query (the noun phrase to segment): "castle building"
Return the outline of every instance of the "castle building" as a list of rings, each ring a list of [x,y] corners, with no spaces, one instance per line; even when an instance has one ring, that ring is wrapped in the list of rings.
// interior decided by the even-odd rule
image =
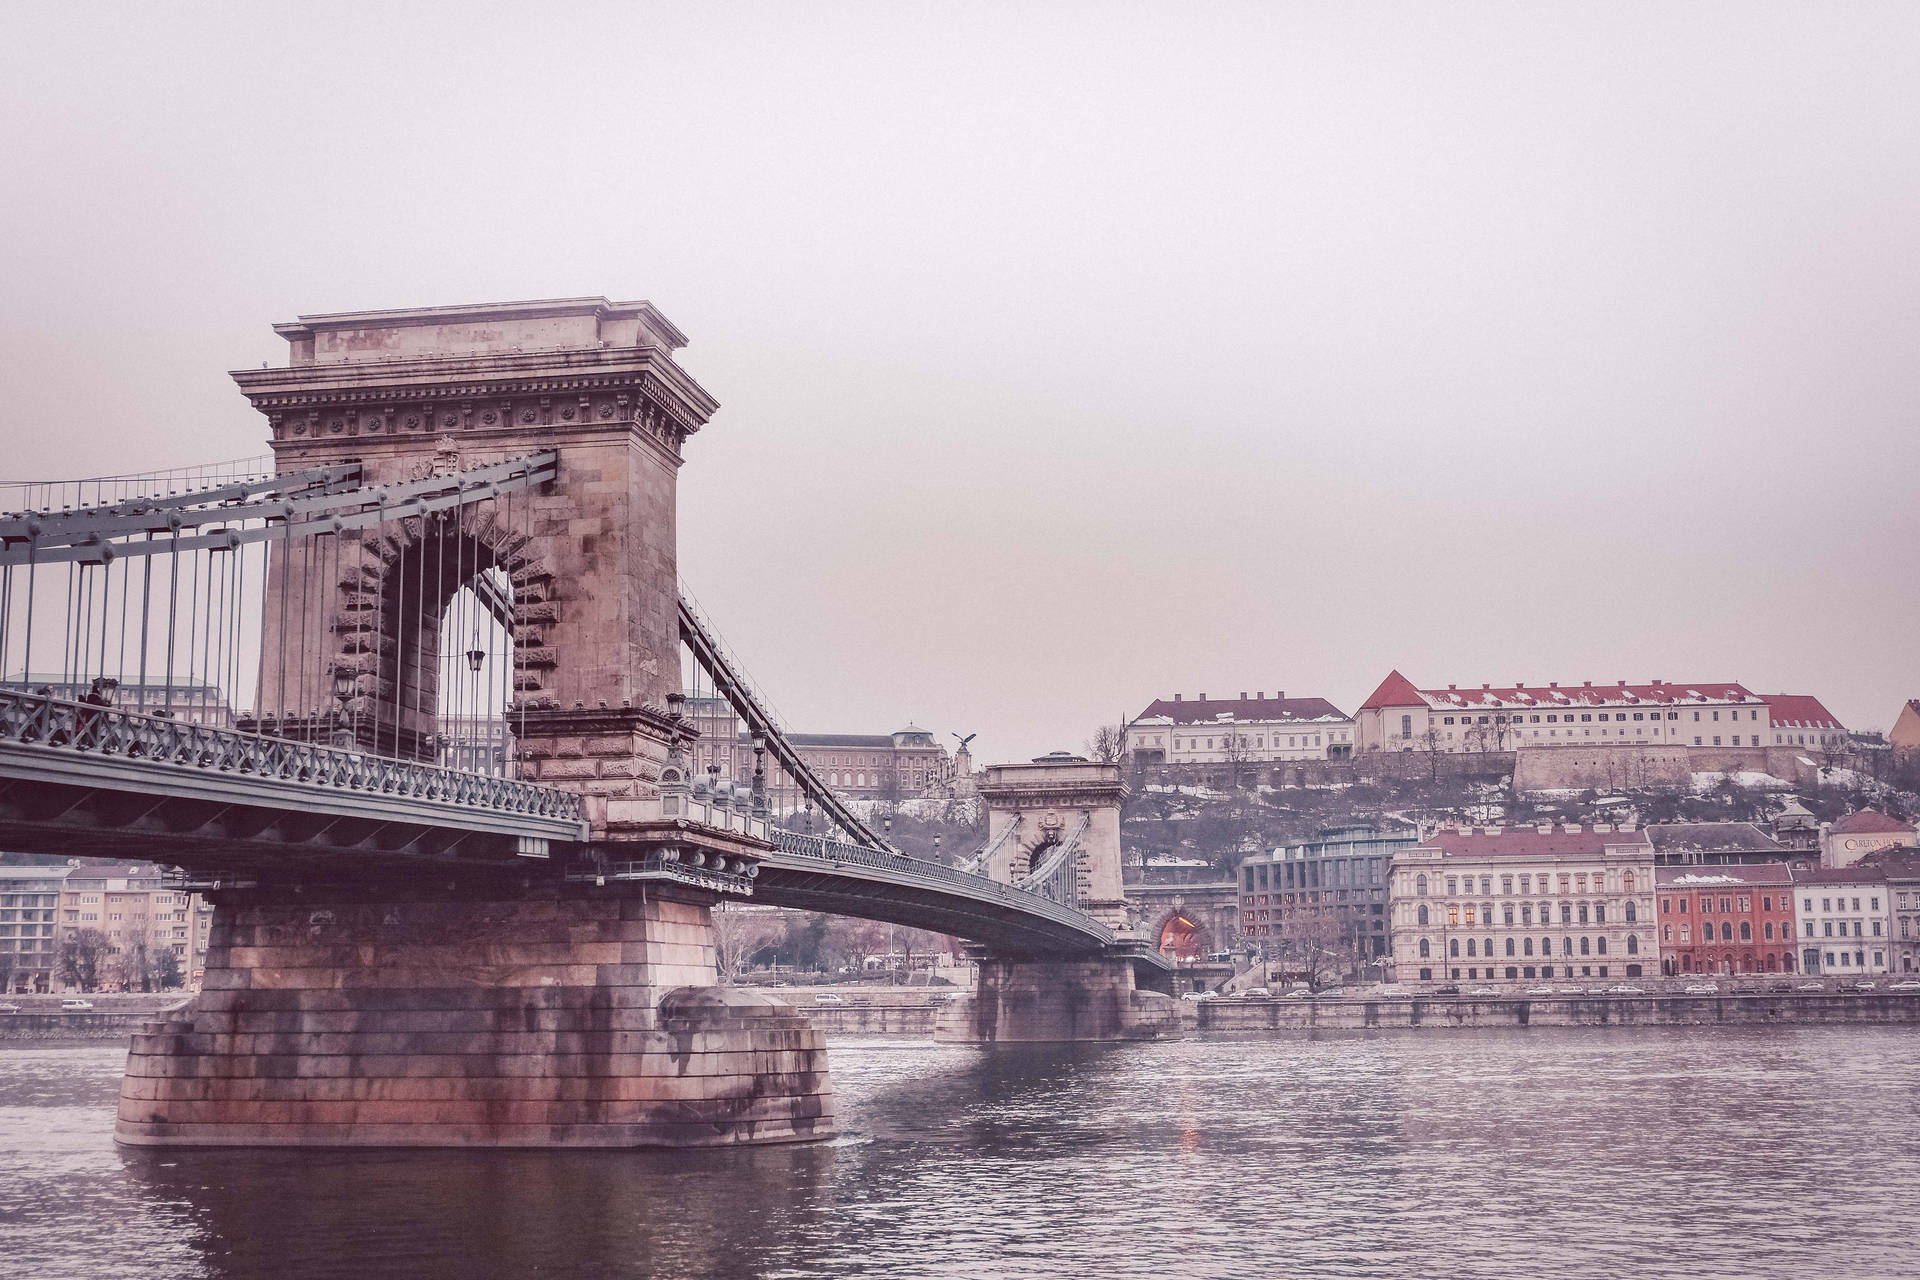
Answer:
[[[1177,693],[1172,699],[1157,699],[1124,726],[1122,752],[1137,765],[1174,764],[1215,764],[1346,759],[1354,750],[1354,722],[1323,697],[1289,698],[1281,691],[1270,698],[1261,690],[1251,697],[1243,690],[1236,699],[1209,699],[1204,692],[1192,701]]]
[[[1539,747],[1668,746],[1703,749],[1797,745],[1834,747],[1845,743],[1846,729],[1813,697],[1806,695],[1758,695],[1737,682],[1674,683],[1658,679],[1647,683],[1515,685],[1419,689],[1396,670],[1390,673],[1356,713],[1356,744],[1359,751],[1500,752]]]

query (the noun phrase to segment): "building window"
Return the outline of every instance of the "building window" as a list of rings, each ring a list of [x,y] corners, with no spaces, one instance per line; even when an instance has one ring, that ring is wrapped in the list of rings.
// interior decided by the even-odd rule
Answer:
[[[1505,940],[1505,953],[1508,957],[1512,957],[1516,955],[1515,940],[1510,937]]]
[[[1627,940],[1627,951],[1629,955],[1635,955],[1639,953],[1639,947],[1637,934],[1629,934]]]
[[[1429,913],[1428,906],[1422,902],[1417,909],[1417,923],[1421,926],[1427,926],[1429,923]]]
[[[1449,955],[1453,958],[1458,958],[1460,954],[1460,944],[1458,939],[1451,939],[1449,942]]]
[[[1625,921],[1629,923],[1635,923],[1637,920],[1636,904],[1630,900],[1625,903]],[[1631,877],[1629,874],[1628,881],[1629,892],[1631,889]]]
[[[1412,719],[1411,715],[1402,715],[1401,720],[1401,737],[1410,739],[1412,735]]]
[[[1596,952],[1600,955],[1607,955],[1607,938],[1604,936],[1599,936],[1596,940]]]
[[[1430,945],[1429,940],[1425,938],[1420,938],[1418,946],[1418,954],[1420,958],[1425,959],[1430,957]]]
[[[1751,941],[1752,932],[1750,922],[1743,921],[1740,925],[1740,937],[1742,941]]]

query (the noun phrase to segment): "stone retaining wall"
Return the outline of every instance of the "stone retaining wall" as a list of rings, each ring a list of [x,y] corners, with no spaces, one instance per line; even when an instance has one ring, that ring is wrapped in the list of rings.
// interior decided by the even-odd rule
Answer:
[[[1535,1026],[1835,1024],[1840,1023],[1920,1023],[1920,993],[1875,993],[1871,994],[1509,998],[1425,998],[1374,1001],[1342,1000],[1201,1001],[1197,1003],[1201,1030],[1301,1030],[1382,1027],[1427,1027],[1450,1028]]]

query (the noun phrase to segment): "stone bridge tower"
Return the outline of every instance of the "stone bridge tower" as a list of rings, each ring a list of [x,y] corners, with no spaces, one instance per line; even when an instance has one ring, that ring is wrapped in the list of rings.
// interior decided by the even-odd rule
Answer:
[[[978,951],[979,981],[974,999],[949,1007],[935,1033],[942,1040],[985,1042],[1062,1042],[1138,1039],[1179,1033],[1184,1024],[1180,1005],[1165,992],[1142,989],[1143,976],[1164,987],[1171,984],[1165,970],[1141,969],[1132,958],[1145,948],[1128,928],[1121,869],[1120,808],[1128,793],[1117,764],[1096,763],[1063,752],[1024,763],[989,766],[978,778],[989,816],[988,855],[980,871],[994,879],[1015,885],[1046,869],[1060,856],[1071,856],[1050,888],[1057,899],[1070,902],[1112,929],[1116,936],[1107,953],[1083,957],[1044,957]]]
[[[1018,883],[1047,861],[1048,851],[1069,840],[1075,843],[1072,898],[1081,909],[1117,931],[1127,927],[1121,864],[1120,833],[1121,806],[1129,793],[1117,764],[1096,763],[1064,753],[1054,753],[1027,763],[989,766],[978,782],[979,793],[987,805],[989,821],[988,846],[994,851],[982,873],[1007,883]]]
[[[717,985],[711,904],[748,883],[765,824],[716,801],[699,822],[663,814],[662,788],[685,790],[677,575],[675,485],[685,443],[717,405],[672,359],[685,338],[650,303],[583,299],[307,316],[275,328],[291,344],[289,365],[233,375],[267,423],[280,472],[353,462],[371,487],[553,452],[553,480],[447,511],[394,510],[371,535],[344,532],[270,547],[263,654],[299,653],[298,664],[262,659],[259,704],[267,732],[328,738],[378,754],[431,761],[442,743],[443,612],[463,589],[488,594],[490,615],[512,638],[510,731],[518,776],[583,794],[587,837],[569,859],[428,857],[414,862],[262,860],[258,876],[219,888],[204,989],[184,1012],[136,1037],[121,1098],[119,1140],[152,1145],[353,1145],[676,1146],[795,1140],[832,1133],[832,1099],[821,1035],[785,1006]]]

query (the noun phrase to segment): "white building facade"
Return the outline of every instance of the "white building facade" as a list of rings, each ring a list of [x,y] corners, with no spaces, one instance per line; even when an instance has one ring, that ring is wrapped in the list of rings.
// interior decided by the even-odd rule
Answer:
[[[1438,830],[1393,859],[1390,906],[1395,981],[1411,984],[1492,983],[1641,977],[1658,973],[1653,847],[1643,829],[1599,824],[1584,828],[1579,825]]]
[[[1875,866],[1835,868],[1821,867],[1796,875],[1793,884],[1803,973],[1826,976],[1860,977],[1889,973],[1892,937],[1892,897],[1885,870]]]
[[[1813,716],[1818,700],[1802,695],[1758,695],[1737,683],[1675,683],[1659,680],[1643,684],[1515,685],[1419,689],[1395,670],[1356,712],[1357,748],[1362,751],[1384,750],[1457,752],[1510,751],[1524,747],[1679,746],[1694,748],[1762,748],[1777,743],[1772,698],[1789,702],[1796,717]],[[1817,714],[1839,732],[1838,723],[1821,708]]]
[[[1323,698],[1294,698],[1257,691],[1251,698],[1244,690],[1237,699],[1210,699],[1203,693],[1191,701],[1178,693],[1170,700],[1158,699],[1124,726],[1123,752],[1137,764],[1213,764],[1348,759],[1354,748],[1355,721]]]

